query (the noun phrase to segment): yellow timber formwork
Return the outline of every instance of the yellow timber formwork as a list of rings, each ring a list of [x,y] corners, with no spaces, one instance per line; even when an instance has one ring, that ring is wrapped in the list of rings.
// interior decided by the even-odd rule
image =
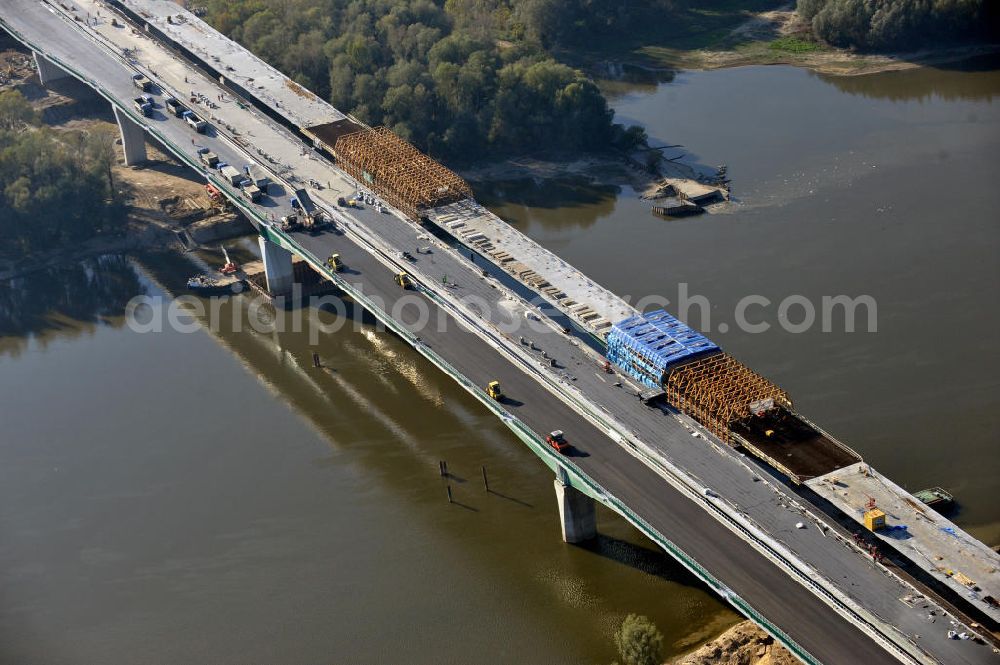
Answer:
[[[341,167],[365,187],[370,189],[389,203],[416,220],[420,209],[440,206],[472,196],[471,189],[461,177],[421,152],[384,126],[343,135],[337,138],[333,151]]]
[[[718,353],[695,360],[672,369],[664,385],[668,401],[676,408],[694,417],[722,440],[732,444],[733,437],[728,426],[734,421],[751,415],[751,405],[770,399],[776,404],[790,409],[792,404],[788,394],[726,353]]]

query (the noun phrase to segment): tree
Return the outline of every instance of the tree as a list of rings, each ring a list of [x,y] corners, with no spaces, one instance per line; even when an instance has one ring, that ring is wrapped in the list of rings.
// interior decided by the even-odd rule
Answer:
[[[655,625],[648,617],[630,614],[623,621],[619,630],[615,633],[614,640],[622,665],[660,665],[662,661],[662,652],[663,636]]]
[[[596,84],[580,71],[554,61],[541,45],[552,35],[552,43],[590,40],[634,15],[617,0],[523,0],[381,0],[206,0],[209,21],[294,79],[330,100],[333,105],[369,124],[388,126],[423,150],[445,160],[461,160],[528,150],[607,149],[621,133],[613,128],[611,110]],[[669,0],[653,0],[657,6]]]
[[[0,128],[7,130],[16,130],[37,120],[37,114],[30,104],[18,90],[5,90],[0,93]]]
[[[0,234],[4,239],[4,249],[15,248],[25,251],[69,241],[83,240],[98,231],[112,230],[125,222],[125,207],[115,200],[109,179],[109,147],[113,149],[113,140],[97,133],[93,137],[70,133],[59,133],[44,127],[31,127],[29,131],[0,130]]]
[[[922,48],[930,44],[959,40],[966,41],[970,38],[993,39],[997,36],[997,3],[984,0],[798,0],[797,9],[800,15],[811,23],[814,34],[833,45],[872,50]]]
[[[87,156],[97,169],[106,175],[109,198],[113,201],[117,201],[119,197],[115,187],[113,176],[113,167],[117,161],[116,142],[116,137],[113,130],[101,128],[88,134],[86,143],[88,155]]]

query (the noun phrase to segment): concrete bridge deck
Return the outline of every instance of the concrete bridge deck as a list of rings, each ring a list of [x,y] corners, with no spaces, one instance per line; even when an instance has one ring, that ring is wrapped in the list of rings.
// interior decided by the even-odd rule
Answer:
[[[868,500],[873,500],[878,508],[886,513],[887,528],[874,533],[875,537],[903,553],[940,583],[944,584],[995,619],[1000,618],[1000,608],[995,603],[1000,601],[1000,568],[994,551],[962,530],[932,508],[923,504],[911,494],[866,464],[855,464],[806,482],[811,488],[861,525],[864,521],[863,517]]]
[[[705,529],[705,506],[672,488],[662,476],[635,458],[573,409],[555,399],[537,380],[476,334],[455,326],[439,336],[420,330],[421,339],[479,385],[498,377],[520,404],[508,407],[537,432],[560,427],[587,455],[570,459],[609,491],[644,517],[658,532],[673,540],[772,620],[782,626],[815,657],[828,662],[873,658],[879,663],[888,655],[731,531],[713,522],[714,528]],[[897,581],[868,566],[856,553],[815,529],[786,534],[789,520],[802,519],[799,513],[777,508],[790,501],[775,484],[754,481],[755,471],[725,448],[715,448],[692,436],[674,414],[638,409],[634,398],[607,382],[583,347],[553,326],[529,333],[560,364],[558,377],[573,389],[590,396],[640,437],[655,443],[659,452],[672,458],[711,487],[725,488],[726,499],[770,531],[782,534],[790,548],[815,565],[829,579],[858,580],[842,583],[845,591],[906,632],[923,630],[923,612],[909,610],[897,600],[907,589]],[[351,272],[347,276],[366,292],[382,297],[389,308],[401,296],[384,261],[378,261],[348,227],[348,235],[292,236],[318,262],[334,250],[340,252]],[[132,96],[126,67],[106,54],[101,58],[96,43],[68,39],[65,44],[47,46],[112,89],[124,104]],[[419,255],[413,269],[425,275],[428,282],[450,272],[460,292],[488,296],[493,303],[506,296],[493,279],[481,279],[466,262],[439,245],[431,255]],[[394,217],[367,210],[351,214],[359,234],[377,228],[380,241],[389,246],[410,249],[428,240],[420,228]],[[294,140],[260,118],[252,129],[241,128],[239,134],[279,155],[286,164],[295,163]],[[198,78],[198,73],[166,54],[152,54],[152,44],[144,44],[140,59],[157,59],[153,69],[175,84],[184,77]],[[945,662],[983,662],[967,643],[929,640],[922,645]],[[51,22],[58,17],[45,11],[20,13],[16,29],[37,31],[30,39],[44,45],[50,30],[69,28]],[[322,183],[330,178],[347,185],[339,173],[313,156],[303,161],[305,169],[295,168],[299,178],[308,173]],[[239,165],[240,151],[222,135],[203,138],[221,157]],[[176,147],[186,148],[187,128],[165,118],[153,118]],[[278,193],[261,212],[266,215],[287,212],[287,195]],[[236,127],[254,116],[242,111],[234,120],[235,109],[228,107],[226,121]],[[6,2],[4,18],[14,22],[13,3]],[[319,192],[319,196],[337,196],[336,188]],[[199,78],[194,85],[210,89],[211,83]]]

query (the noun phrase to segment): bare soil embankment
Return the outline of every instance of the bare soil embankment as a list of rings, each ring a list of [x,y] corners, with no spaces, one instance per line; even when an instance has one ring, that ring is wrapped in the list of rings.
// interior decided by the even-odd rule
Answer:
[[[781,645],[776,644],[772,638],[748,620],[740,623],[727,630],[718,637],[691,652],[671,661],[668,665],[796,665],[800,662]]]

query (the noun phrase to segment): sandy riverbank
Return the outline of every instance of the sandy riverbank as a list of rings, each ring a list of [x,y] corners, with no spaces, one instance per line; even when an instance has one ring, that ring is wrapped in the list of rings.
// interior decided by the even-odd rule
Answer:
[[[1000,44],[980,44],[880,54],[868,54],[835,47],[814,40],[808,23],[801,19],[791,3],[778,9],[755,13],[711,47],[687,50],[660,46],[650,46],[638,49],[635,53],[639,62],[633,64],[671,69],[705,70],[752,65],[789,65],[803,67],[823,74],[853,76],[948,64],[981,56],[1000,53]]]
[[[714,639],[691,652],[670,661],[668,665],[796,665],[800,662],[788,651],[777,643],[748,619],[735,625]]]

